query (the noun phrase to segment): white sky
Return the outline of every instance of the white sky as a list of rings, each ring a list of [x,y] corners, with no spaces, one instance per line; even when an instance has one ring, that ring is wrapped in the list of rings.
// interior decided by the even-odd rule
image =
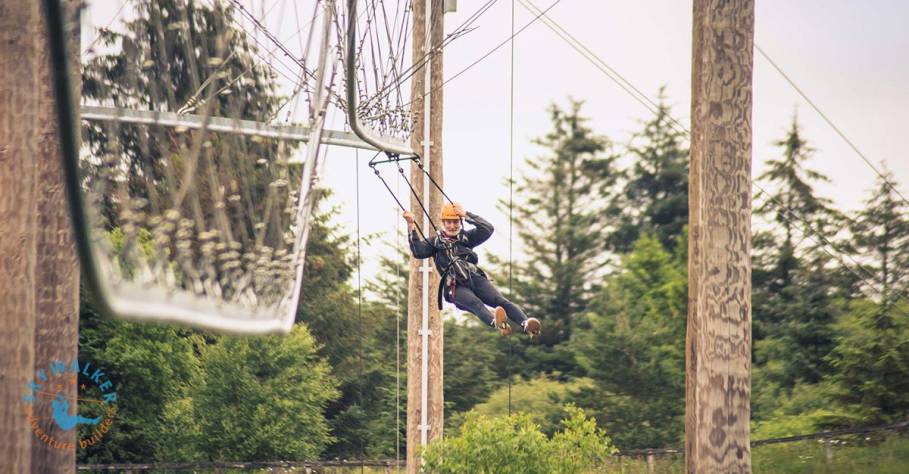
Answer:
[[[756,1],[755,40],[877,167],[885,160],[905,196],[909,187],[909,135],[903,118],[909,106],[909,35],[909,2],[893,0],[869,2],[850,0]],[[561,0],[548,15],[653,100],[663,84],[675,117],[688,126],[690,114],[691,2],[674,0],[631,0],[615,1]],[[508,194],[504,182],[509,170],[509,49],[507,45],[445,87],[444,149],[446,193],[496,224],[498,231],[485,248],[507,258],[508,222],[495,203]],[[514,157],[516,177],[521,175],[523,159],[543,153],[529,141],[548,132],[550,125],[546,108],[554,102],[565,106],[568,96],[586,101],[583,111],[595,131],[621,144],[637,129],[650,113],[540,22],[536,22],[515,38],[515,74]],[[834,200],[842,209],[858,208],[874,181],[875,174],[762,57],[756,53],[754,63],[753,154],[754,177],[762,173],[766,159],[780,155],[770,142],[782,138],[797,110],[804,137],[817,151],[809,166],[829,176],[832,182],[818,187],[819,193]],[[361,234],[384,232],[392,239],[400,211],[364,162],[373,154],[360,151],[362,165],[356,168],[349,150],[331,149],[322,182],[336,192],[332,203],[342,206],[338,221],[354,234],[356,216],[355,169],[359,172]],[[500,0],[474,24],[479,28],[454,42],[444,51],[446,79],[510,36],[511,0]],[[92,38],[91,25],[105,26],[121,6],[119,1],[96,1],[83,22],[83,45]],[[446,32],[451,31],[479,7],[482,2],[460,0],[457,12],[446,14]],[[375,271],[376,253],[387,250],[379,245],[364,248],[364,279]],[[517,29],[533,18],[518,2],[515,7]],[[280,32],[281,22],[273,13],[265,23]],[[543,9],[553,0],[532,0]],[[384,174],[393,178],[395,173],[390,167]],[[309,0],[301,11],[312,11]]]

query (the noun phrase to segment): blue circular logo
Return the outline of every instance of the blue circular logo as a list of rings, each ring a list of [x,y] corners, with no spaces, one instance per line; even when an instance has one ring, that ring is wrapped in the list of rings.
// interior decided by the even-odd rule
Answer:
[[[26,415],[34,433],[43,442],[54,449],[71,450],[75,448],[74,444],[64,442],[55,438],[52,433],[61,431],[66,432],[74,429],[81,425],[86,425],[93,428],[89,436],[79,439],[79,447],[83,449],[101,441],[110,428],[117,410],[117,394],[113,385],[103,370],[90,362],[81,363],[76,359],[69,362],[54,360],[47,367],[37,370],[34,379],[28,383],[23,399],[26,403]],[[84,417],[78,413],[77,402],[98,404],[102,406],[104,415],[92,417]],[[76,398],[72,398],[73,391],[70,387],[75,385]],[[42,400],[50,400],[50,406],[46,403],[37,403]]]

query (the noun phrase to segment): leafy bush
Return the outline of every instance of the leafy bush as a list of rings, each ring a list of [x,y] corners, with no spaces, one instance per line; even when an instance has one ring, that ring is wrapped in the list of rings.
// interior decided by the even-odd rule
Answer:
[[[318,356],[316,343],[305,326],[298,323],[287,336],[249,337],[226,336],[205,349],[203,356],[205,375],[204,385],[196,392],[193,402],[197,420],[205,436],[200,441],[202,449],[214,460],[272,460],[316,458],[333,439],[323,412],[327,404],[338,397],[336,380],[331,376],[329,365]]]
[[[596,427],[596,422],[586,416],[581,409],[571,406],[565,409],[571,415],[562,422],[563,429],[549,439],[527,413],[519,413],[508,416],[485,417],[475,412],[470,412],[457,434],[432,443],[424,451],[425,468],[427,472],[443,474],[466,473],[526,474],[573,473],[590,472],[603,463],[615,451],[604,431]]]
[[[559,429],[561,421],[567,416],[565,405],[570,393],[585,388],[593,388],[593,383],[592,379],[582,378],[575,379],[569,382],[561,382],[545,375],[541,375],[533,379],[515,381],[511,388],[511,398],[512,412],[523,412],[530,416],[532,422],[538,424],[544,434],[551,435]],[[491,417],[503,413],[508,413],[509,387],[503,386],[491,394],[487,401],[475,406],[474,410],[482,416],[487,416]]]

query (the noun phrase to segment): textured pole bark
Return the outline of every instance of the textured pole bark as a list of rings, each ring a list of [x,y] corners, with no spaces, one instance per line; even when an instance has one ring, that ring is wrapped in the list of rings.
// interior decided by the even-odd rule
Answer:
[[[751,164],[752,130],[751,124],[754,10],[753,0],[694,0],[692,56],[692,125],[689,191],[689,300],[686,345],[686,470],[690,473],[751,472],[750,433],[751,279]]]
[[[424,296],[422,262],[411,259],[410,269],[408,309],[407,406],[407,473],[418,473],[421,467],[420,448],[422,341],[421,334]],[[440,278],[431,262],[426,262],[431,270],[427,289],[429,301],[429,325],[428,362],[429,366],[427,423],[429,427],[427,439],[431,441],[442,436],[443,426],[443,326],[436,302],[436,289]],[[443,186],[442,163],[442,55],[441,51],[433,56],[431,63],[430,83],[433,89],[430,98],[429,130],[430,148],[428,170],[439,185]],[[425,106],[424,95],[425,75],[420,71],[412,78],[412,110],[414,123],[411,147],[422,152],[424,145]],[[413,4],[413,62],[418,64],[425,53],[424,48],[426,37],[426,15],[425,0],[415,0]],[[436,224],[442,205],[442,194],[431,185],[428,198],[424,194],[424,174],[418,167],[411,166],[411,182]],[[431,40],[433,45],[440,44],[443,38],[443,0],[432,0],[431,19]],[[422,210],[413,195],[411,201],[411,210],[422,226]],[[428,237],[432,236],[432,226],[423,226]]]
[[[0,0],[0,342],[0,421],[0,466],[4,472],[32,472],[32,434],[26,414],[27,404],[23,399],[34,372],[35,288],[36,248],[36,217],[37,137],[40,132],[39,115],[39,92],[37,87],[39,64],[38,32],[39,12],[38,2],[31,0]]]
[[[37,212],[35,286],[35,298],[34,370],[45,369],[54,361],[69,362],[77,358],[78,345],[79,271],[74,239],[67,209],[55,97],[53,87],[46,24],[43,13],[38,20],[39,35],[35,36],[38,52],[38,114],[39,134],[34,138],[37,142],[36,166]],[[70,445],[73,449],[54,449],[36,436],[32,436],[32,472],[51,473],[76,472],[76,430],[63,431],[54,423],[42,425],[43,430],[62,445]],[[70,47],[70,62],[76,103],[81,92],[79,46],[79,11],[81,0],[68,0],[64,6],[67,13],[66,29]],[[38,396],[34,404],[35,413],[52,413],[51,398]],[[77,405],[77,385],[73,384],[61,386],[65,396],[70,400],[73,411]]]

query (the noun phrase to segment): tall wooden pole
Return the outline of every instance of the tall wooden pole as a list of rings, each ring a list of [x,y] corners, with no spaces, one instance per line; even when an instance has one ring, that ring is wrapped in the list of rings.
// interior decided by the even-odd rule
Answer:
[[[39,22],[41,34],[35,38],[38,43],[39,79],[36,85],[39,90],[38,110],[40,130],[37,138],[37,203],[35,290],[35,370],[47,370],[51,363],[57,361],[68,362],[78,358],[79,268],[66,199],[55,96],[53,91],[47,26],[42,14]],[[44,432],[70,449],[54,449],[36,436],[32,436],[32,472],[75,472],[76,458],[76,430],[63,431],[54,423],[42,425]],[[74,102],[78,104],[81,91],[79,46],[80,42],[80,16],[81,0],[67,0],[62,6],[66,15],[66,27],[70,50],[71,79],[74,89]],[[32,407],[37,414],[53,412],[50,397],[38,397]],[[62,385],[65,396],[76,405],[77,385]]]
[[[408,356],[407,360],[408,382],[407,423],[407,473],[418,473],[421,465],[420,451],[424,441],[428,443],[443,436],[443,326],[436,302],[436,293],[439,277],[432,262],[411,260],[409,284],[408,317]],[[439,185],[443,184],[442,165],[442,53],[433,54],[428,67],[414,75],[412,81],[412,111],[414,119],[414,131],[412,137],[412,148],[420,151],[428,170]],[[428,41],[433,46],[441,44],[443,37],[443,0],[414,0],[413,5],[413,63],[420,64],[429,49]],[[436,224],[442,205],[442,194],[426,180],[420,168],[411,166],[411,182]],[[424,215],[415,197],[411,198],[411,210],[416,217]],[[427,219],[417,218],[428,237],[432,237],[432,228]],[[427,3],[432,4],[427,13]]]
[[[43,418],[40,425],[43,432],[72,449],[54,449],[35,435],[27,415],[28,404],[23,400],[38,369],[47,370],[52,361],[70,362],[77,357],[78,331],[78,269],[65,198],[55,104],[51,78],[46,25],[40,2],[29,0],[0,0],[0,158],[0,342],[0,389],[2,393],[0,404],[0,466],[7,472],[75,472],[75,431],[65,432]],[[50,400],[39,395],[31,406],[35,414],[51,413]],[[78,2],[69,2],[72,33],[78,46]],[[71,401],[76,399],[75,384],[62,388]],[[74,56],[73,64],[78,64],[78,56]]]
[[[36,250],[37,161],[34,156],[39,152],[35,138],[40,133],[39,112],[40,91],[35,86],[39,76],[39,11],[38,2],[30,0],[0,0],[0,342],[0,421],[0,461],[7,472],[32,472],[32,437],[23,396],[34,373],[35,288]]]
[[[686,471],[690,473],[751,472],[750,433],[751,282],[751,173],[752,129],[751,125],[754,9],[753,0],[694,0],[692,62],[692,124],[689,193],[689,306],[686,347]]]

